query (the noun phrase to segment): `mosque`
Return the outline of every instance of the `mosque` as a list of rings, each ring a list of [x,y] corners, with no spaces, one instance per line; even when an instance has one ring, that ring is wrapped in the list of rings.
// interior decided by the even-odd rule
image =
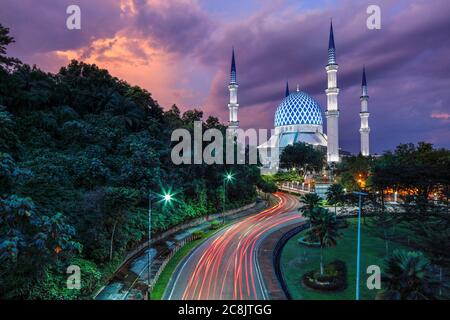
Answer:
[[[285,97],[277,107],[274,117],[275,132],[268,141],[258,146],[261,161],[263,165],[261,169],[262,173],[276,173],[279,168],[279,157],[286,146],[299,142],[304,142],[326,152],[328,164],[340,162],[343,153],[339,146],[339,108],[338,101],[339,89],[337,85],[337,74],[339,65],[337,64],[333,27],[331,22],[330,29],[328,52],[328,62],[325,68],[327,75],[327,88],[325,92],[327,99],[327,106],[325,114],[327,121],[327,129],[325,134],[323,128],[323,113],[320,105],[307,93],[298,89],[294,92],[290,92],[287,83]],[[368,105],[369,100],[365,69],[363,71],[360,100],[361,104],[360,118],[361,122],[360,132],[361,144],[361,154],[369,157],[369,136],[370,130],[368,120],[369,116]],[[228,106],[229,110],[229,129],[237,130],[239,126],[238,115],[239,106],[237,96],[236,62],[233,49],[232,57],[229,90],[230,98]]]

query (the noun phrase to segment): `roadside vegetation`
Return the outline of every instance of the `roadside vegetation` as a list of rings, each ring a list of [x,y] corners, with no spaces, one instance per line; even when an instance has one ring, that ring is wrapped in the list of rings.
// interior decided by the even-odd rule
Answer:
[[[209,165],[175,166],[171,160],[171,134],[174,129],[183,128],[193,132],[193,121],[203,121],[203,129],[215,128],[224,132],[225,126],[212,116],[204,120],[202,111],[190,110],[183,113],[176,105],[163,109],[148,91],[111,76],[107,70],[75,60],[54,75],[6,56],[7,46],[14,41],[7,28],[0,25],[0,299],[67,299],[90,298],[94,289],[106,279],[128,251],[146,238],[148,225],[147,218],[149,193],[171,192],[175,198],[170,205],[154,204],[152,212],[152,232],[157,233],[190,219],[219,212],[223,205],[223,177],[226,172],[232,172],[239,182],[226,185],[227,209],[233,209],[252,202],[256,199],[256,185],[263,183],[257,166],[243,165]],[[74,264],[82,266],[81,290],[66,290],[67,267]]]
[[[338,208],[358,206],[358,198],[352,191],[363,191],[368,194],[364,197],[362,209],[362,225],[361,274],[365,275],[366,266],[377,265],[382,268],[382,290],[368,290],[363,276],[360,285],[363,299],[448,299],[450,279],[450,211],[449,203],[450,175],[450,150],[436,149],[430,144],[420,143],[416,145],[410,144],[399,145],[394,152],[387,152],[378,158],[357,156],[345,158],[335,169],[337,183],[331,185],[327,193],[326,204],[332,206],[332,211],[321,207],[325,204],[312,194],[300,197],[302,204],[301,214],[310,220],[310,227],[290,240],[282,253],[283,271],[292,297],[299,299],[354,299],[355,287],[356,243],[356,218],[337,217]],[[339,278],[346,273],[346,284],[342,283]]]

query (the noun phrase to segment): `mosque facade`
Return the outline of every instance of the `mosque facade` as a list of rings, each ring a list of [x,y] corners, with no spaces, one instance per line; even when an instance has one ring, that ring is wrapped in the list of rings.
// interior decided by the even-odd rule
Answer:
[[[326,112],[322,112],[322,108],[316,100],[298,87],[295,91],[290,92],[288,83],[286,83],[286,90],[284,98],[277,107],[274,117],[274,133],[269,140],[258,146],[262,168],[262,173],[274,173],[279,170],[280,156],[286,146],[301,142],[311,145],[326,152],[328,164],[341,162],[341,151],[339,141],[339,105],[338,101],[339,89],[337,82],[339,66],[337,62],[333,28],[331,23],[330,28],[328,51],[328,60],[325,68],[327,76],[327,87],[325,91],[327,102]],[[369,156],[370,135],[368,103],[369,99],[365,67],[363,71],[360,96],[361,108],[360,117],[361,121],[360,132],[361,148],[360,152],[364,156]],[[239,106],[237,96],[237,85],[235,53],[233,49],[232,57],[229,87],[230,98],[228,106],[229,110],[229,129],[235,131],[239,128],[238,113]],[[326,134],[323,127],[324,116],[326,117]]]

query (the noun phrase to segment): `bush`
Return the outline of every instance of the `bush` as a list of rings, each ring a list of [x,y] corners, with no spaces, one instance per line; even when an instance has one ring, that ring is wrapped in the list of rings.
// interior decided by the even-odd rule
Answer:
[[[192,236],[193,236],[194,239],[200,239],[204,237],[205,235],[206,234],[202,231],[201,230],[193,232]]]
[[[340,260],[336,260],[325,266],[324,274],[321,276],[320,271],[316,270],[311,271],[305,274],[302,278],[302,282],[305,286],[315,290],[322,291],[335,291],[344,290],[347,286],[347,271],[346,266],[344,262]]]
[[[222,225],[222,223],[216,220],[217,221],[212,221],[210,224],[210,228],[211,230],[215,230],[219,229]]]

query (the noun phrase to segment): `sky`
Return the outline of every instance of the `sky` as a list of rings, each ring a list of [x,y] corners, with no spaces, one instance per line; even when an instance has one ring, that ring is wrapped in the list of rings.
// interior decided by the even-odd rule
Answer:
[[[227,123],[228,83],[232,46],[236,53],[240,125],[244,128],[273,128],[275,110],[283,98],[286,80],[294,90],[297,85],[316,99],[325,111],[326,65],[330,18],[333,22],[337,54],[340,120],[340,144],[342,149],[359,153],[360,93],[362,66],[366,66],[370,98],[369,103],[371,135],[371,151],[378,153],[395,148],[400,143],[427,141],[439,147],[450,148],[450,13],[449,0],[232,0],[0,0],[0,23],[9,28],[16,41],[8,50],[8,54],[50,72],[56,72],[74,58],[108,69],[111,74],[148,90],[165,110],[176,104],[183,110],[197,108]],[[66,8],[74,3],[81,8],[81,30],[68,30],[66,26]],[[369,30],[365,24],[368,17],[366,10],[371,3],[381,7],[381,30]]]

